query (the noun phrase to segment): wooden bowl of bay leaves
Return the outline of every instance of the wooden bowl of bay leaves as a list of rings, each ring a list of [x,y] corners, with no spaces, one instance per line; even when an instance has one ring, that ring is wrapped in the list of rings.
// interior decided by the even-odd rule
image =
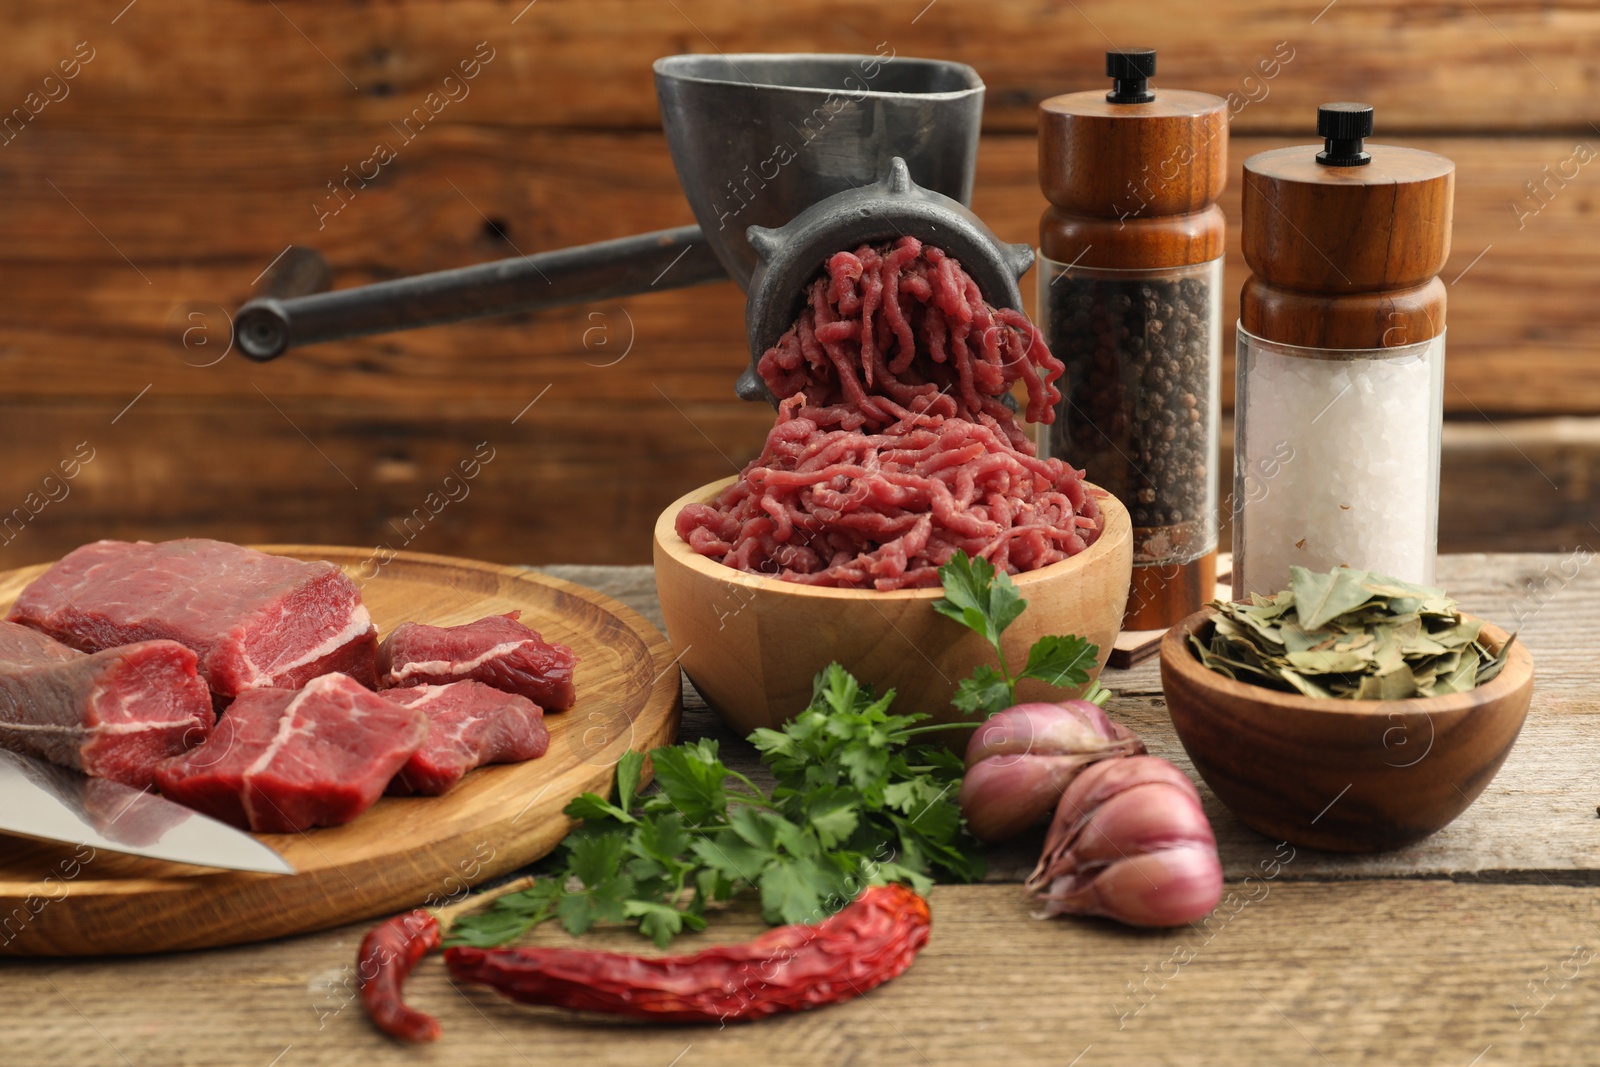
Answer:
[[[1273,839],[1332,851],[1367,852],[1400,848],[1434,833],[1452,821],[1483,792],[1509,753],[1529,708],[1533,681],[1532,656],[1513,636],[1485,621],[1459,613],[1445,592],[1347,568],[1320,575],[1295,567],[1289,590],[1245,604],[1214,604],[1169,630],[1161,647],[1161,675],[1168,707],[1179,738],[1206,784],[1243,822]]]

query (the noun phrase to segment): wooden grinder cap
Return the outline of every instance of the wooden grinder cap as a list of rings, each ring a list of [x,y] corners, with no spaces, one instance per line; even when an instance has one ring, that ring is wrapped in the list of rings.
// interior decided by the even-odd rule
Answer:
[[[1445,327],[1445,288],[1437,276],[1449,256],[1455,164],[1439,154],[1396,146],[1363,144],[1372,127],[1372,109],[1364,104],[1340,103],[1319,107],[1318,129],[1327,145],[1305,145],[1259,153],[1244,162],[1242,200],[1243,250],[1253,274],[1242,290],[1241,323],[1250,334],[1283,344],[1332,349],[1371,349],[1417,343],[1441,334]]]
[[[1048,258],[1081,266],[1114,269],[1157,269],[1207,262],[1224,254],[1225,222],[1215,202],[1226,182],[1228,129],[1226,100],[1204,92],[1148,89],[1144,80],[1155,70],[1153,50],[1108,52],[1106,73],[1117,80],[1111,93],[1096,90],[1060,95],[1041,102],[1039,114],[1039,169],[1041,189],[1053,206],[1045,212],[1041,226],[1042,252]]]

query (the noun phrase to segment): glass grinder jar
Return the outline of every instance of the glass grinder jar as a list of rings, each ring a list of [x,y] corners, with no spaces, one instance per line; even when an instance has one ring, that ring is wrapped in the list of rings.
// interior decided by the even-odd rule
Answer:
[[[1211,94],[1148,87],[1156,66],[1154,50],[1108,51],[1105,66],[1114,88],[1055,96],[1040,104],[1040,185],[1052,205],[1041,218],[1040,322],[1049,347],[1065,364],[1061,400],[1042,450],[1086,470],[1088,480],[1116,495],[1128,507],[1134,529],[1133,576],[1124,628],[1153,629],[1171,625],[1213,599],[1216,569],[1221,292],[1225,221],[1216,201],[1226,181],[1228,132],[1226,100]]]
[[[1436,153],[1364,142],[1374,126],[1371,106],[1338,102],[1318,108],[1317,130],[1326,142],[1264,152],[1247,159],[1243,168],[1243,249],[1253,273],[1243,288],[1238,340],[1234,501],[1234,598],[1286,589],[1292,564],[1322,572],[1340,566],[1375,571],[1415,583],[1432,584],[1437,536],[1446,292],[1438,276],[1449,254],[1455,165]]]

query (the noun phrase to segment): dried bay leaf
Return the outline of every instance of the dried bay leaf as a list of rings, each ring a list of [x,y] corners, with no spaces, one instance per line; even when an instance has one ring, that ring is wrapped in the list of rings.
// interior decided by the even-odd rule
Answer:
[[[1258,594],[1251,593],[1253,613],[1263,620],[1276,619],[1295,606],[1292,591],[1286,590],[1270,597],[1265,597]]]
[[[1336,617],[1361,606],[1371,600],[1374,594],[1365,588],[1366,572],[1338,568],[1326,574],[1319,574],[1300,566],[1291,566],[1291,589],[1294,595],[1299,622],[1302,627],[1317,630]]]
[[[1290,587],[1272,596],[1252,594],[1249,604],[1214,603],[1217,614],[1209,644],[1192,634],[1189,640],[1202,664],[1243,682],[1320,698],[1392,700],[1465,692],[1492,679],[1502,668],[1515,634],[1496,655],[1481,642],[1481,621],[1464,617],[1443,590],[1345,567],[1321,574],[1291,566]]]
[[[1294,671],[1286,668],[1280,672],[1280,676],[1292,686],[1306,696],[1322,699],[1332,699],[1334,694],[1298,674]]]
[[[1435,695],[1440,695],[1470,691],[1477,684],[1476,679],[1481,664],[1476,654],[1470,651],[1466,654],[1458,655],[1454,669],[1448,672],[1442,672],[1434,686]]]
[[[1384,674],[1405,669],[1409,678],[1411,673],[1407,667],[1402,650],[1402,633],[1397,632],[1396,628],[1382,627],[1375,637],[1375,646],[1373,652],[1373,661],[1378,674]]]
[[[1236,629],[1246,627],[1258,634],[1267,642],[1280,647],[1284,645],[1281,629],[1275,622],[1276,617],[1263,617],[1256,612],[1245,610],[1225,619]],[[1218,618],[1219,624],[1225,620]]]
[[[1463,650],[1455,649],[1420,660],[1411,661],[1411,669],[1414,676],[1425,676],[1435,679],[1451,675],[1458,669],[1463,657]],[[1477,663],[1475,655],[1467,649],[1464,659],[1475,668]]]
[[[1376,644],[1375,634],[1368,632],[1356,634],[1348,634],[1339,639],[1335,640],[1331,650],[1338,652],[1350,652],[1365,649]]]
[[[1423,624],[1422,617],[1414,613],[1409,613],[1391,617],[1380,624],[1386,629],[1393,633],[1400,642],[1419,636],[1423,633]]]
[[[1343,652],[1332,650],[1318,651],[1290,652],[1287,656],[1291,666],[1298,672],[1305,674],[1345,674],[1362,672],[1372,660],[1370,656],[1364,657],[1358,652]]]
[[[1477,642],[1481,629],[1481,620],[1476,619],[1464,620],[1454,627],[1429,635],[1433,641],[1447,648],[1464,647]]]
[[[1404,699],[1414,696],[1418,690],[1412,674],[1402,663],[1399,667],[1379,674],[1363,676],[1359,689],[1355,694],[1355,699],[1374,700],[1393,700]]]
[[[1339,636],[1336,632],[1325,630],[1306,631],[1292,622],[1286,622],[1280,629],[1285,647],[1290,651],[1305,651],[1325,646]]]
[[[1444,644],[1435,640],[1429,635],[1419,634],[1401,643],[1401,652],[1409,657],[1435,656],[1448,652],[1449,648]]]
[[[1499,651],[1486,665],[1482,666],[1476,678],[1476,684],[1483,684],[1491,680],[1499,674],[1508,658],[1511,647],[1517,639],[1517,635],[1512,633]],[[1481,644],[1475,647],[1482,649]]]

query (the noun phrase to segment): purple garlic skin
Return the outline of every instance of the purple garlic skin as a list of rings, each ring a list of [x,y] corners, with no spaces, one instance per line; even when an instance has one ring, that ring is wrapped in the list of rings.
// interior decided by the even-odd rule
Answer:
[[[1088,701],[1074,700],[1059,704],[1033,703],[1017,705],[995,714],[975,731],[964,754],[967,770],[958,799],[970,832],[981,840],[994,843],[1014,837],[1050,813],[1069,784],[1091,764],[1113,757],[1144,753],[1144,745],[1129,729],[1111,721],[1102,708]]]
[[[1061,796],[1039,864],[1024,885],[1044,905],[1041,917],[1065,913],[1103,916],[1138,926],[1175,926],[1195,921],[1210,913],[1221,899],[1223,879],[1214,834],[1201,808],[1197,788],[1175,765],[1156,757],[1143,755],[1097,763],[1078,776]]]

